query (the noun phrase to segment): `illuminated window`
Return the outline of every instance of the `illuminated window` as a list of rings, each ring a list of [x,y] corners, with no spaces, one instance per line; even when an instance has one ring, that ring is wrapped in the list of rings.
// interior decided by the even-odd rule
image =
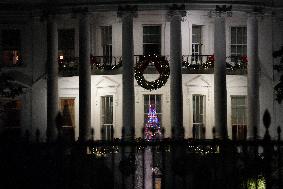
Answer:
[[[63,118],[63,127],[74,127],[75,125],[75,98],[61,98],[60,101],[60,110],[62,114]]]
[[[197,94],[192,96],[193,100],[193,138],[198,139],[203,139],[205,136],[205,114],[206,108],[205,99],[205,95],[199,95]]]
[[[75,50],[74,45],[75,37],[75,33],[74,29],[61,29],[59,30],[58,31],[58,53],[59,59],[67,59],[75,57]]]
[[[161,26],[159,25],[153,25],[151,26],[143,26],[143,53],[144,55],[153,54],[160,55],[161,53]]]
[[[20,30],[14,29],[11,29],[7,30],[2,30],[2,64],[5,66],[13,66],[22,64],[21,51],[21,35]]]
[[[161,95],[155,94],[157,95],[144,95],[144,138],[148,140],[157,139],[161,139],[162,137],[162,118],[161,99]]]
[[[242,140],[246,139],[247,135],[247,103],[246,96],[232,96],[231,99],[231,106],[232,110],[231,113],[232,131],[232,139],[237,140]]]
[[[111,95],[107,96],[102,96],[101,99],[101,121],[102,137],[100,137],[104,140],[112,140],[113,138],[113,96],[109,96]]]
[[[62,136],[65,140],[72,141],[74,140],[74,136],[75,118],[75,98],[60,98],[60,110],[62,114]]]

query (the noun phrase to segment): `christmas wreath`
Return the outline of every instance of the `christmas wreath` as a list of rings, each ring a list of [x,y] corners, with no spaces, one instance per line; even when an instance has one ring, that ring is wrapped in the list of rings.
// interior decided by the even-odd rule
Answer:
[[[136,64],[135,69],[135,78],[137,81],[138,85],[139,85],[144,88],[151,91],[151,90],[155,90],[165,85],[169,77],[170,73],[169,62],[164,58],[166,57],[155,56],[157,55],[150,56],[152,55],[148,55],[146,56],[141,56],[139,60]],[[160,75],[159,78],[153,81],[147,81],[144,77],[144,72],[150,63],[153,64]]]

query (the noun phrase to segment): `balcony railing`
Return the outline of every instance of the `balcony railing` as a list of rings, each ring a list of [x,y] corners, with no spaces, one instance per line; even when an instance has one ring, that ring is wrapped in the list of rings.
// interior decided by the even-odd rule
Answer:
[[[190,73],[213,73],[214,64],[215,60],[214,55],[182,55],[182,67],[186,74],[186,70]],[[96,72],[100,69],[99,73],[106,73],[107,71],[111,71],[119,69],[122,65],[122,56],[114,56],[110,57],[102,56],[90,56],[90,62],[92,71]],[[231,56],[226,58],[226,62],[227,74],[246,74],[247,64],[247,56]],[[79,61],[79,57],[72,57],[70,58],[58,59],[59,67],[59,71],[61,75],[65,76],[69,76],[78,75]],[[170,60],[170,56],[158,56],[152,55],[152,62],[149,62],[148,66],[149,70],[149,73],[154,73],[155,68],[154,67],[154,61],[159,60]],[[146,57],[143,55],[134,55],[134,64],[136,64],[144,59]],[[147,56],[146,59],[151,58]]]
[[[96,69],[113,70],[121,67],[122,65],[122,57],[110,56],[92,56],[90,57],[92,69]]]
[[[213,70],[214,66],[214,62],[215,60],[214,55],[183,55],[182,58],[182,64],[183,68],[185,68],[191,71],[197,70],[195,71]],[[232,72],[242,71],[242,73],[245,73],[247,68],[247,57],[245,56],[228,56],[226,60],[226,66],[228,73],[234,73]]]
[[[213,68],[214,64],[214,56],[212,55],[183,55],[182,58],[182,67],[191,70],[201,70]]]

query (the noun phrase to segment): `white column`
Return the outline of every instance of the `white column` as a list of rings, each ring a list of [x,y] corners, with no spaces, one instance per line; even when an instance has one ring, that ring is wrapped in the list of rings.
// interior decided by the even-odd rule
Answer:
[[[90,139],[91,117],[91,77],[90,54],[90,30],[89,19],[87,14],[83,14],[80,16],[79,25],[79,140],[82,141],[86,141]]]
[[[182,46],[181,25],[182,15],[182,11],[175,11],[171,13],[170,32],[170,97],[171,119],[172,137],[176,139],[181,139],[184,137],[183,120],[183,106],[182,83]]]
[[[49,16],[47,20],[47,128],[46,133],[48,142],[52,142],[56,140],[57,138],[56,117],[58,113],[58,64],[57,60],[58,50],[58,40],[57,25],[54,17],[53,16]]]
[[[248,139],[252,139],[256,135],[257,129],[259,126],[259,65],[260,67],[258,60],[258,24],[257,19],[255,15],[249,15],[247,22],[247,46],[248,68],[248,98],[248,117],[247,115],[248,121]]]
[[[219,16],[221,17],[216,16],[215,20],[214,41],[214,53],[215,57],[214,70],[214,90],[215,122],[215,137],[220,139],[224,139],[228,137],[227,134],[227,101],[226,78],[226,46],[225,23],[225,17],[223,16]]]
[[[122,16],[122,57],[123,67],[122,65],[123,71],[122,80],[123,88],[122,86],[123,100],[123,111],[122,109],[123,129],[122,138],[126,140],[130,140],[134,138],[135,120],[135,100],[134,102],[135,97],[134,92],[135,94],[134,87],[134,59],[133,36],[133,14],[131,13],[124,12]]]

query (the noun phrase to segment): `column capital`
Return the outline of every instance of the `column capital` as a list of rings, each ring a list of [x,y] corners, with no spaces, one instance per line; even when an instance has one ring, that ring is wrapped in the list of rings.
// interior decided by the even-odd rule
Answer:
[[[125,6],[119,6],[118,9],[117,13],[117,17],[121,18],[130,17],[137,17],[138,6],[137,8],[137,6],[127,5]]]
[[[217,5],[216,4],[215,10],[213,10],[209,11],[208,16],[211,17],[232,17],[232,5],[226,6],[228,5],[221,5],[223,6]]]
[[[254,18],[255,19],[258,21],[263,19],[265,14],[264,9],[265,8],[259,7],[254,7],[251,11],[247,12],[248,19]]]
[[[181,20],[183,16],[184,18],[186,15],[185,5],[184,4],[180,5],[174,4],[167,9],[169,9],[167,13],[167,19],[170,20],[174,17],[176,17],[176,16],[180,18]]]

